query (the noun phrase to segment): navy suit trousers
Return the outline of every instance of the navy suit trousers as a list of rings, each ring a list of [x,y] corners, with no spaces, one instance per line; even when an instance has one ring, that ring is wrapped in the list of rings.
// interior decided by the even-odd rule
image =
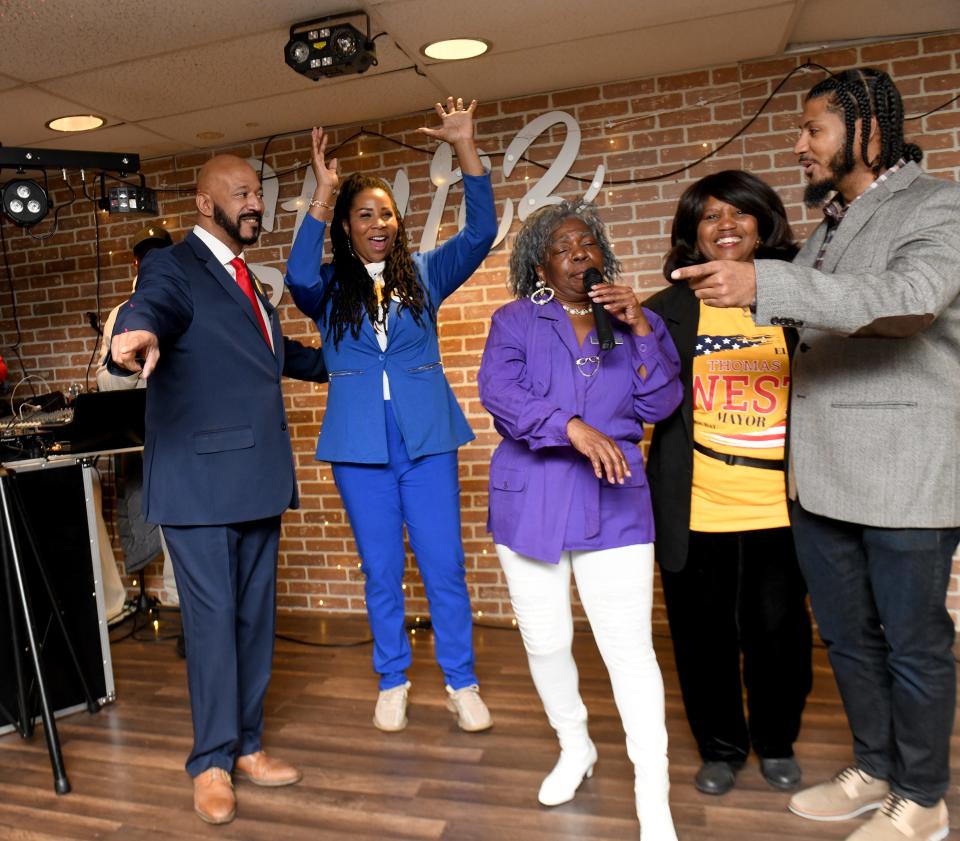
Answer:
[[[216,526],[163,526],[179,590],[181,615],[186,644],[188,680],[195,743],[185,766],[192,777],[214,766],[232,772],[236,757],[260,751],[264,700],[271,674],[275,627],[276,566],[280,532],[280,516],[248,522]]]

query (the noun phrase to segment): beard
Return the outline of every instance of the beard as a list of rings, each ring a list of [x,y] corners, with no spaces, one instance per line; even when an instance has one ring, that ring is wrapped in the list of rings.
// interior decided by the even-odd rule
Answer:
[[[224,211],[214,202],[213,209],[213,218],[217,225],[235,241],[245,246],[254,244],[259,236],[262,219],[262,214],[252,211],[240,214],[235,220],[230,219]],[[245,237],[240,230],[240,223],[246,219],[253,219],[257,223],[255,232],[251,235]]]
[[[823,206],[830,195],[838,190],[840,181],[854,169],[852,158],[847,156],[844,144],[835,154],[828,163],[829,176],[821,181],[811,181],[806,186],[803,199],[805,206],[812,209]]]

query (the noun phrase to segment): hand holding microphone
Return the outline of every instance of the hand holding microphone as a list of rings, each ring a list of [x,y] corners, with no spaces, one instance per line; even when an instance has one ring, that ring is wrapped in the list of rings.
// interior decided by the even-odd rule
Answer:
[[[591,296],[591,306],[599,345],[602,350],[610,350],[615,346],[615,342],[609,316],[602,302],[595,301]],[[589,294],[594,287],[605,282],[599,271],[592,267],[585,271],[583,278],[584,290]]]
[[[642,309],[641,304],[633,290],[627,286],[605,282],[597,269],[591,268],[584,273],[584,287],[590,298],[596,325],[598,340],[602,348],[607,349],[613,346],[613,337],[609,318],[611,314],[631,328],[632,332],[638,336],[648,335],[652,329]],[[601,332],[601,323],[605,324],[605,329],[608,333],[610,345],[604,344],[604,336]]]

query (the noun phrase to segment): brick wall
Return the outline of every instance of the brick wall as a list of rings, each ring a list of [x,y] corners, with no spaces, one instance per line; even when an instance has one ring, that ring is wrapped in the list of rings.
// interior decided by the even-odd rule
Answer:
[[[783,198],[798,234],[805,237],[817,220],[801,206],[802,178],[791,152],[802,95],[820,76],[800,72],[782,89],[748,131],[713,158],[681,175],[626,186],[611,183],[652,176],[692,161],[731,135],[758,107],[787,72],[808,58],[835,70],[867,63],[891,72],[904,95],[908,115],[923,113],[951,98],[960,88],[960,32],[772,59],[481,104],[478,130],[480,147],[492,157],[498,214],[509,198],[515,209],[543,170],[523,162],[505,179],[501,154],[523,125],[546,111],[561,110],[573,116],[583,132],[574,174],[589,180],[599,163],[607,167],[606,182],[597,199],[630,283],[646,291],[663,285],[660,269],[676,199],[690,181],[722,168],[748,168],[769,181]],[[4,223],[21,333],[20,350],[28,373],[41,375],[54,389],[84,382],[96,339],[83,314],[96,309],[102,318],[128,294],[133,273],[129,251],[131,235],[147,221],[98,215],[102,270],[97,287],[96,228],[90,202],[81,197],[61,212],[59,232],[40,242]],[[477,399],[476,373],[491,313],[506,300],[506,267],[511,236],[493,250],[476,276],[450,299],[440,313],[441,345],[448,377],[478,437],[460,452],[464,540],[471,597],[480,620],[510,621],[506,587],[485,529],[487,467],[498,438]],[[279,605],[286,610],[363,612],[363,586],[355,548],[327,465],[314,462],[312,455],[324,408],[325,388],[289,381],[285,385],[303,507],[285,515],[279,578]],[[392,180],[402,167],[411,181],[406,224],[417,244],[435,191],[429,180],[430,157],[369,135],[347,143],[339,153],[343,172],[367,170]],[[925,169],[944,178],[960,177],[960,105],[956,104],[908,125],[908,135],[926,150]],[[167,190],[190,187],[208,154],[191,153],[144,163],[149,185]],[[278,207],[275,227],[249,254],[250,261],[282,266],[290,248],[296,214]],[[266,162],[281,173],[308,162],[308,133],[272,141]],[[10,347],[16,339],[8,284],[0,265],[0,338],[14,385],[23,372]],[[161,219],[178,240],[192,225],[192,196],[161,193]],[[362,127],[422,148],[427,145],[415,129],[433,117],[416,114]],[[566,133],[558,126],[537,138],[526,155],[549,165],[560,149]],[[282,313],[288,335],[316,342],[314,327],[285,299]],[[409,613],[427,612],[421,583],[412,564],[406,578]],[[303,169],[280,177],[280,204],[300,196]],[[453,233],[461,192],[454,187],[444,212],[441,240]],[[955,565],[948,603],[960,627],[960,565]],[[554,192],[568,198],[582,195],[589,185],[565,178]],[[225,149],[245,157],[262,155],[263,141]],[[335,144],[356,134],[358,125],[332,129]],[[58,205],[70,200],[58,175],[51,183]],[[159,566],[147,570],[150,590],[160,590]],[[37,227],[41,235],[50,229],[49,219]]]

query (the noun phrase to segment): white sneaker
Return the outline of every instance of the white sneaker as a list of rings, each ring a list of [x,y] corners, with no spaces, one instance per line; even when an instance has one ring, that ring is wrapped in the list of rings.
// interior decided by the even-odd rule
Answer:
[[[447,703],[447,708],[457,715],[458,726],[465,731],[474,732],[486,730],[493,726],[493,721],[488,709],[480,696],[478,685],[471,685],[455,691],[447,684],[446,689],[448,694]]]
[[[396,732],[405,728],[408,723],[406,712],[407,707],[408,693],[411,683],[408,681],[403,684],[384,690],[380,691],[376,705],[373,723],[379,729],[386,732]]]
[[[583,779],[591,777],[598,755],[594,743],[588,739],[588,750],[584,753],[576,753],[562,750],[558,762],[550,773],[542,782],[538,795],[538,801],[544,806],[555,806],[572,800]]]

